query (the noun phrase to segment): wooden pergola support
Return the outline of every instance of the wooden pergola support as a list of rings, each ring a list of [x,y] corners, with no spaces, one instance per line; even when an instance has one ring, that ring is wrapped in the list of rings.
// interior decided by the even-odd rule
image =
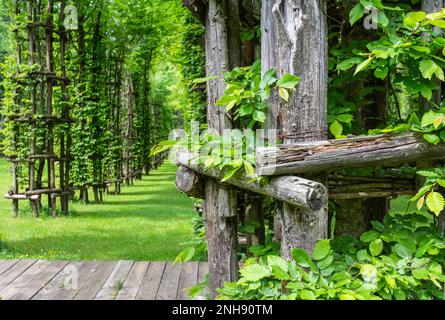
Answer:
[[[335,169],[361,167],[383,166],[387,167],[402,163],[414,162],[420,160],[439,160],[445,158],[445,144],[432,145],[415,133],[405,133],[396,135],[385,135],[367,136],[343,139],[313,142],[297,143],[270,148],[263,148],[257,152],[257,171],[259,175],[267,176],[289,174],[296,174],[320,172],[327,170],[331,171]]]
[[[294,176],[286,176],[274,177],[268,182],[260,182],[252,180],[252,178],[247,176],[240,170],[240,173],[236,175],[223,184],[229,185],[258,194],[271,197],[297,207],[308,210],[319,210],[323,204],[323,200],[327,194],[327,190],[322,184],[302,178]],[[212,178],[220,182],[224,176],[224,172],[216,168],[212,169],[205,168],[204,166],[195,164],[186,160],[180,158],[176,161],[183,166],[178,169],[177,178],[182,180],[183,173],[187,175],[189,181],[199,181],[199,178],[190,178],[191,174],[190,169],[204,176]],[[188,187],[179,191],[187,193],[196,187],[191,187],[189,183],[177,182],[177,186],[185,185]]]

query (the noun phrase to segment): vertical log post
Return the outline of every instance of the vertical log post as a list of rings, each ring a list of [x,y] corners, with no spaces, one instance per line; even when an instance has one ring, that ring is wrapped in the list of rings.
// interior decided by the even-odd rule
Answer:
[[[29,0],[28,5],[28,20],[30,23],[28,27],[29,43],[29,51],[30,55],[29,62],[30,67],[34,66],[35,60],[35,28],[33,24],[34,20],[34,13],[33,0]],[[31,161],[29,164],[28,177],[29,181],[28,190],[31,191],[35,190],[36,186],[35,179],[35,162]],[[32,121],[31,126],[31,131],[32,133],[30,149],[30,157],[34,156],[36,153],[36,123]],[[30,96],[31,114],[36,114],[36,84],[32,83],[30,91]],[[34,200],[30,200],[30,205],[34,218],[39,216],[38,202]]]
[[[443,0],[422,0],[422,11],[427,13],[431,13],[439,11],[445,7],[445,4]],[[442,97],[443,89],[441,86],[441,82],[437,81],[439,88],[433,92],[433,100],[436,104],[440,105],[442,101]],[[440,233],[443,234],[445,233],[445,211],[439,215],[438,220],[438,225]],[[422,162],[418,163],[424,167],[431,167],[433,163],[429,162]],[[438,33],[442,33],[441,29],[438,27],[434,30]],[[421,182],[423,185],[424,179],[423,178]]]
[[[49,75],[54,74],[53,57],[53,11],[54,7],[53,0],[48,0],[47,10],[46,29],[45,39],[46,47],[46,70]],[[48,189],[52,190],[56,190],[55,178],[54,151],[53,123],[48,122],[48,139],[47,143],[48,163]],[[46,78],[47,84],[47,114],[50,118],[53,113],[53,78],[50,76]],[[54,193],[49,193],[48,198],[49,206],[53,217],[57,216],[56,207],[56,198]]]
[[[324,1],[314,0],[263,0],[263,47],[263,66],[264,70],[276,67],[279,78],[286,73],[298,75],[302,79],[295,93],[287,103],[272,97],[267,123],[269,128],[277,128],[281,131],[284,144],[300,141],[313,141],[326,139],[327,95],[327,32],[326,5]],[[302,210],[283,203],[282,210],[282,254],[284,258],[290,259],[292,249],[298,247],[311,252],[316,241],[327,237],[328,223],[327,197],[321,209],[313,211]],[[321,182],[326,182],[324,177],[310,177]]]
[[[240,54],[239,15],[239,0],[209,0],[206,21],[206,70],[207,76],[218,76],[218,78],[207,82],[208,102],[208,110],[207,115],[209,129],[222,134],[224,129],[232,128],[231,120],[221,107],[216,105],[216,101],[224,94],[225,86],[222,76],[224,72],[235,66],[239,65]],[[206,226],[206,234],[208,246],[209,272],[210,287],[212,296],[216,296],[216,289],[224,286],[225,281],[235,281],[238,276],[237,235],[237,195],[234,189],[223,187],[212,179],[208,179],[205,188],[206,198],[204,207]]]

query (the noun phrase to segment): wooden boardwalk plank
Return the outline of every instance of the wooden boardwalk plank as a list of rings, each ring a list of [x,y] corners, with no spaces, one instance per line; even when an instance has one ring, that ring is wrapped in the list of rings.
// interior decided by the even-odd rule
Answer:
[[[93,300],[102,287],[105,282],[106,281],[117,264],[116,260],[113,262],[109,261],[105,262],[101,262],[90,277],[79,290],[76,294],[74,298],[76,300]]]
[[[59,294],[63,291],[72,289],[78,285],[79,272],[80,268],[83,264],[83,262],[70,262],[46,285],[33,297],[33,300],[53,300]]]
[[[156,296],[158,292],[163,275],[166,266],[166,262],[152,262],[149,266],[140,289],[136,297],[136,300],[155,300]]]
[[[177,296],[178,289],[180,276],[181,272],[181,265],[179,264],[174,265],[170,262],[167,262],[158,292],[156,296],[156,300],[176,300]]]
[[[194,286],[198,283],[198,276],[199,266],[198,262],[191,262],[182,264],[182,269],[179,284],[177,300],[190,300],[189,293],[189,289]]]
[[[48,283],[69,263],[66,260],[65,262],[59,261],[55,261],[50,263],[41,271],[30,281],[28,283],[25,287],[23,287],[10,298],[13,300],[30,300],[36,294]]]
[[[35,263],[36,263],[36,260],[21,260],[18,262],[0,276],[0,289],[2,289],[18,277],[25,271]]]
[[[31,281],[34,278],[48,266],[51,262],[38,260],[40,261],[37,261],[2,289],[0,291],[0,296],[4,300],[8,300],[18,292],[25,289]]]
[[[37,300],[70,300],[74,298],[79,291],[84,285],[91,277],[100,265],[100,262],[96,261],[85,261],[83,262],[70,263],[71,267],[73,264],[78,268],[77,281],[77,286],[74,282],[74,287],[70,288],[65,288],[63,283],[64,281],[59,278],[59,282],[56,281],[55,287],[57,287],[57,282],[61,288],[61,290],[53,292],[48,297],[44,294],[40,295],[40,294],[33,298]],[[65,278],[64,274],[61,279]],[[72,272],[72,269],[67,271]]]
[[[117,296],[115,300],[135,300],[136,297],[140,289],[150,264],[149,262],[135,262],[124,284],[122,289]]]
[[[1,275],[15,265],[19,260],[20,259],[17,259],[13,260],[4,260],[0,261],[0,275]]]
[[[0,298],[16,300],[66,300],[70,299],[85,300],[109,300],[113,299],[122,300],[189,300],[188,289],[203,281],[208,271],[208,263],[194,262],[174,265],[169,262],[100,261],[66,262],[57,261],[53,262],[38,260],[0,260]],[[206,299],[204,294],[196,299]]]
[[[126,261],[120,260],[117,264],[98,293],[97,294],[94,299],[97,300],[111,300],[115,299],[120,291],[123,287],[125,281],[134,263],[133,261]]]
[[[204,282],[207,275],[208,275],[209,271],[208,263],[206,262],[199,262],[198,281],[198,283],[202,283]],[[195,299],[199,300],[206,300],[206,298],[209,293],[208,288],[206,288],[201,294],[200,296]]]

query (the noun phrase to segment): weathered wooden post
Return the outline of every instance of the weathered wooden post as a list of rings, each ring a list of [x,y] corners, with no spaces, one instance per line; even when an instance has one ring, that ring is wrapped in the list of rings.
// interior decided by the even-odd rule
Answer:
[[[216,105],[216,101],[224,94],[225,86],[222,76],[224,72],[240,64],[240,41],[239,0],[209,0],[207,8],[205,41],[206,51],[206,76],[218,76],[218,78],[207,82],[208,106],[207,116],[209,129],[223,135],[223,130],[232,128],[231,120],[221,107]],[[205,201],[204,210],[206,226],[206,234],[208,246],[209,274],[210,287],[212,295],[216,296],[216,289],[223,287],[226,281],[235,281],[238,276],[237,235],[237,194],[234,188],[224,187],[210,177],[206,182],[205,189]]]
[[[325,140],[327,136],[326,120],[327,114],[327,33],[326,6],[325,1],[313,0],[263,0],[262,29],[263,33],[262,46],[263,69],[267,70],[275,67],[279,77],[287,73],[295,74],[302,78],[295,94],[290,98],[288,104],[272,96],[268,118],[268,128],[277,128],[281,133],[284,144],[300,141],[310,141]],[[314,210],[303,210],[284,203],[282,211],[282,255],[290,260],[292,248],[301,247],[311,252],[316,241],[327,237],[328,223],[327,198],[326,196],[320,209]],[[318,180],[325,182],[322,175]]]

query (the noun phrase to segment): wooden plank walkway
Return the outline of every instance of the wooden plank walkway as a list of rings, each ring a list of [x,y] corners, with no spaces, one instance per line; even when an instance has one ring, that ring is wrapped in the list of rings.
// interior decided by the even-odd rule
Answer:
[[[189,300],[187,290],[203,280],[208,271],[208,264],[204,262],[193,262],[174,265],[170,262],[107,261],[91,261],[73,262],[34,260],[0,260],[0,300],[152,300]]]

